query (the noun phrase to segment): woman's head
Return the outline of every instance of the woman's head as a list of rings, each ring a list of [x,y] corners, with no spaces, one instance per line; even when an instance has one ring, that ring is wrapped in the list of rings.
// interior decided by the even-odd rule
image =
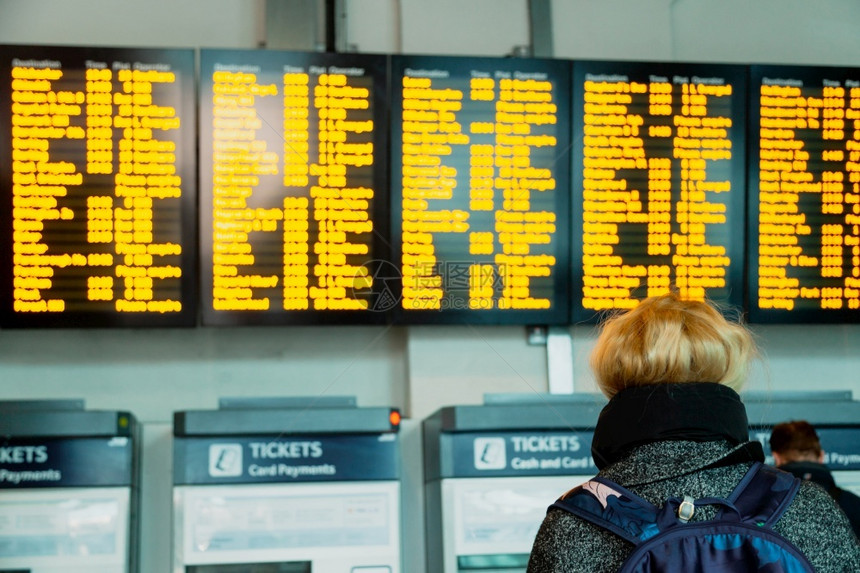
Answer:
[[[645,299],[633,310],[613,317],[605,322],[591,355],[590,364],[602,392],[611,399],[618,391],[628,387],[666,383],[709,382],[720,383],[739,391],[748,373],[751,360],[757,353],[755,344],[749,331],[741,325],[727,320],[708,303],[683,300],[675,292]]]

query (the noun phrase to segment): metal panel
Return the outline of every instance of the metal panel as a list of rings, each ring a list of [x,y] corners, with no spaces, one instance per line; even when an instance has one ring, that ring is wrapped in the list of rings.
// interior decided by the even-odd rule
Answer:
[[[325,50],[325,22],[323,16],[325,12],[325,2],[321,0],[266,0],[265,7],[265,27],[266,35],[263,47],[268,49],[285,50],[320,51]]]
[[[399,427],[391,422],[392,409],[381,407],[371,408],[351,408],[263,409],[259,410],[241,409],[202,411],[183,411],[174,413],[174,435],[179,437],[196,436],[253,435],[288,435],[330,433],[371,433],[397,431]]]
[[[533,57],[548,58],[552,58],[554,52],[552,26],[552,9],[550,0],[528,0],[528,4],[530,21],[530,31]]]
[[[136,424],[134,417],[129,412],[105,411],[60,411],[7,412],[0,416],[0,435],[11,437],[92,437],[133,436]]]
[[[551,326],[548,328],[547,343],[548,385],[550,394],[572,394],[574,390],[572,342],[568,327]]]

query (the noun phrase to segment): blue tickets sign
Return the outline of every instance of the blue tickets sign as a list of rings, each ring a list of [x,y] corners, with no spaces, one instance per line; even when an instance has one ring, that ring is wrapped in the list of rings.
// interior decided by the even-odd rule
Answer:
[[[197,438],[174,438],[174,484],[288,483],[294,482],[370,480],[389,480],[400,479],[398,437],[396,433],[325,436],[232,436]]]
[[[452,470],[454,475],[442,477],[547,476],[553,475],[594,474],[597,470],[591,456],[592,432],[532,432],[457,433],[444,436],[451,439]]]
[[[470,432],[441,434],[440,454],[441,478],[456,477],[549,476],[554,475],[591,475],[598,472],[591,456],[591,447],[593,432],[581,431],[564,432],[518,431],[514,432]],[[860,428],[820,428],[818,432],[825,454],[825,463],[831,470],[842,471],[860,470]],[[770,429],[751,429],[749,439],[760,441],[765,447],[765,451],[769,454],[767,440],[770,434]],[[768,455],[767,462],[772,464],[772,458]]]
[[[131,486],[134,480],[133,457],[133,443],[129,437],[118,436],[109,438],[34,439],[30,438],[0,440],[0,489],[11,489],[57,487],[82,487]]]

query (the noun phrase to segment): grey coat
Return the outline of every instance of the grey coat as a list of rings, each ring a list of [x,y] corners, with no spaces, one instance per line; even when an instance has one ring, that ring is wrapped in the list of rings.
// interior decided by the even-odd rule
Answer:
[[[625,458],[601,471],[600,475],[616,482],[657,506],[661,506],[666,498],[687,495],[697,498],[713,496],[727,497],[752,464],[748,463],[708,469],[703,468],[724,457],[734,449],[728,442],[663,441],[635,447]],[[825,491],[812,482],[802,482],[800,490],[790,506],[775,525],[774,530],[789,540],[805,554],[819,573],[860,573],[860,545],[846,517]],[[527,573],[609,573],[617,571],[634,546],[616,535],[584,521],[565,511],[554,509],[549,511],[535,538]],[[692,521],[714,518],[716,508],[708,506],[697,509]]]

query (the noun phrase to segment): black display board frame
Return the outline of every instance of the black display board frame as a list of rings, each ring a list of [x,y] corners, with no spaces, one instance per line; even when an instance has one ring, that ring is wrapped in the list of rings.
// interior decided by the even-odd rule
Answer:
[[[199,166],[201,186],[200,209],[201,321],[205,326],[345,324],[383,324],[389,320],[391,274],[388,223],[388,81],[388,61],[386,56],[361,54],[341,54],[268,50],[203,49],[200,60],[201,79],[200,92],[200,157]],[[212,212],[212,162],[204,159],[212,154],[212,74],[216,65],[228,68],[257,67],[261,74],[283,73],[284,66],[307,69],[311,66],[330,68],[361,68],[374,81],[372,86],[374,163],[372,167],[374,195],[371,207],[373,225],[371,255],[365,266],[375,282],[368,296],[368,310],[288,310],[274,308],[264,311],[242,310],[217,310],[213,309]],[[281,143],[283,138],[276,128],[284,118],[277,115],[283,108],[276,108],[283,95],[280,91],[265,116],[258,115],[273,133],[267,134],[271,141]],[[264,192],[274,197],[286,188],[270,181]]]
[[[749,96],[749,139],[747,196],[748,200],[747,219],[748,233],[746,290],[747,298],[745,302],[750,322],[768,324],[860,324],[860,309],[827,309],[806,305],[789,309],[761,308],[757,300],[758,287],[760,276],[760,241],[759,230],[761,187],[760,174],[761,148],[760,140],[761,122],[761,86],[767,77],[770,85],[781,85],[816,89],[820,98],[828,80],[832,87],[845,87],[848,82],[855,83],[854,89],[860,87],[860,67],[801,66],[797,65],[751,65],[750,69]],[[804,149],[814,154],[825,149],[846,151],[846,146],[840,139],[826,143],[824,139],[813,140],[808,137],[803,139]],[[788,278],[799,278],[799,288],[818,288],[837,287],[839,279],[817,276],[818,284],[810,284],[803,281],[804,272],[796,270]],[[820,241],[820,226],[827,223],[838,224],[845,219],[845,213],[826,215],[820,212],[814,213],[816,219],[811,235]],[[807,206],[822,206],[816,193],[797,193]],[[860,120],[845,118],[845,131],[853,134],[860,129]],[[845,253],[847,245],[843,245],[843,271],[850,269],[851,252]],[[849,189],[860,183],[850,181],[847,176],[842,184]],[[814,173],[814,184],[822,181],[822,169]],[[823,162],[822,157],[810,155],[809,161]],[[796,128],[809,134],[813,128]],[[801,214],[808,216],[810,212],[798,208]],[[809,257],[811,251],[805,249],[802,254]],[[807,240],[801,247],[812,247]],[[812,255],[822,255],[818,249]],[[819,267],[809,267],[814,273]],[[850,154],[841,163],[849,160]],[[806,219],[801,224],[811,223]]]
[[[52,327],[188,327],[196,325],[198,308],[197,263],[197,211],[196,147],[195,51],[191,49],[161,49],[139,48],[0,45],[0,140],[0,195],[4,204],[0,211],[0,241],[4,245],[0,253],[0,326],[7,328]],[[13,305],[13,285],[12,164],[12,82],[11,71],[14,59],[22,62],[47,60],[59,62],[63,68],[79,75],[73,79],[83,90],[88,60],[105,63],[112,68],[117,61],[134,70],[164,70],[163,64],[177,74],[175,92],[172,96],[180,122],[178,133],[170,139],[175,143],[177,173],[181,178],[178,235],[181,247],[179,262],[181,277],[169,280],[178,281],[178,287],[170,290],[179,294],[181,310],[168,312],[122,312],[109,308],[110,303],[101,304],[101,308],[55,312],[15,312]],[[89,190],[110,189],[105,175],[84,176],[82,198]],[[86,146],[73,159],[79,170],[87,163]],[[82,296],[86,298],[87,288],[85,277],[73,277]],[[72,231],[86,235],[87,230],[78,223]],[[157,223],[153,223],[153,234],[158,235]],[[89,177],[99,180],[89,185]],[[79,222],[82,218],[79,211],[75,215]],[[116,277],[115,283],[122,283],[122,278]],[[117,141],[116,128],[112,140]],[[121,287],[114,286],[114,293]]]
[[[732,143],[732,162],[728,169],[728,177],[731,184],[731,195],[726,202],[729,209],[727,225],[730,244],[726,245],[726,255],[732,260],[727,272],[724,296],[709,296],[706,292],[706,299],[719,305],[724,314],[736,315],[743,310],[745,277],[744,255],[745,251],[746,167],[747,65],[683,62],[646,62],[607,60],[574,60],[573,64],[572,83],[572,104],[573,134],[571,161],[572,165],[572,209],[571,240],[572,250],[571,309],[570,324],[591,324],[599,322],[602,317],[620,309],[588,309],[583,307],[583,235],[584,175],[583,171],[584,143],[584,84],[587,75],[602,76],[610,79],[615,76],[646,84],[651,76],[666,78],[672,83],[675,76],[687,77],[694,82],[696,77],[711,78],[724,78],[732,87],[730,139]],[[673,212],[679,191],[676,187],[679,166],[672,165],[672,194]],[[639,286],[634,292],[634,299],[645,298],[644,287]],[[648,264],[647,254],[635,263]],[[673,116],[681,104],[673,101]],[[672,280],[670,288],[676,286]],[[678,225],[673,221],[673,229]]]
[[[570,180],[569,163],[566,158],[569,149],[570,117],[570,61],[564,60],[446,56],[402,55],[392,56],[391,147],[392,261],[402,274],[403,245],[402,241],[403,221],[400,206],[403,200],[402,161],[403,132],[399,127],[403,111],[402,80],[407,69],[441,70],[460,81],[459,89],[469,94],[469,81],[475,72],[481,72],[491,79],[497,78],[496,71],[516,77],[516,72],[544,74],[552,84],[552,103],[556,105],[556,145],[549,152],[552,156],[549,162],[556,184],[553,201],[556,230],[552,237],[556,262],[553,271],[549,309],[468,309],[463,297],[449,299],[450,290],[443,286],[446,291],[440,309],[406,310],[401,303],[402,289],[397,292],[398,303],[393,314],[395,323],[405,325],[426,324],[519,325],[560,325],[567,324],[569,292],[569,248],[567,231],[570,215],[569,184]],[[465,254],[462,261],[440,260],[446,271],[441,273],[443,285],[448,281],[454,263],[465,265],[473,263],[478,255]],[[469,178],[465,175],[465,188],[460,192],[468,194]],[[496,299],[500,287],[494,283]],[[484,121],[492,120],[492,115],[488,113]],[[470,165],[468,155],[464,165]],[[496,194],[501,195],[501,190],[495,189]],[[482,232],[494,230],[481,228]],[[463,131],[467,130],[464,120]]]

